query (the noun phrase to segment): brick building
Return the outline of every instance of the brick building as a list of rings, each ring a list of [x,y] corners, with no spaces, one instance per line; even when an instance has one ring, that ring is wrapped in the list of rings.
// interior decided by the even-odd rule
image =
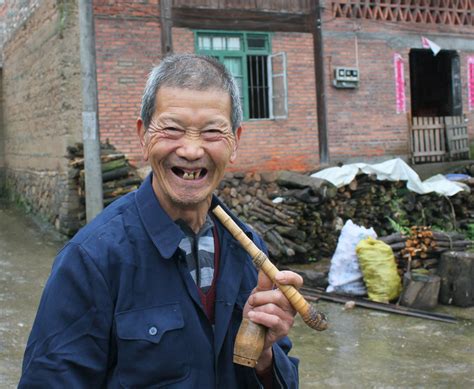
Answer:
[[[317,97],[314,38],[317,28],[314,0],[275,1],[265,0],[215,0],[171,1],[168,18],[159,18],[164,4],[156,0],[94,0],[96,39],[100,134],[130,158],[139,167],[142,163],[135,129],[145,78],[153,64],[159,63],[162,53],[162,37],[178,53],[196,52],[216,56],[228,66],[241,84],[245,116],[244,129],[238,160],[231,169],[258,171],[281,169],[304,171],[316,170],[320,165],[321,150],[327,150],[330,163],[380,160],[398,156],[410,161],[413,147],[433,143],[436,152],[428,150],[436,160],[446,158],[445,140],[436,138],[447,125],[442,117],[460,118],[459,127],[466,127],[470,138],[474,137],[474,32],[471,0],[324,0],[320,1],[323,59],[324,78],[318,80],[320,101]],[[79,206],[65,156],[67,146],[81,140],[81,89],[77,0],[43,0],[39,1],[14,1],[0,5],[5,27],[2,74],[3,120],[0,132],[0,166],[7,189],[64,231],[73,230],[76,222],[69,217]],[[317,102],[326,107],[325,136],[321,137]],[[437,55],[423,45],[423,36],[441,47]],[[414,136],[419,129],[418,117],[439,118],[423,122],[427,134]],[[417,149],[420,161],[426,158],[423,150]]]

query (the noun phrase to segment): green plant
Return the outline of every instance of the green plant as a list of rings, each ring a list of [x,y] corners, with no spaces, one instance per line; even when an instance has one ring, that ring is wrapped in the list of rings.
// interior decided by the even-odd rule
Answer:
[[[399,232],[405,235],[409,235],[410,232],[410,228],[408,226],[404,225],[402,225],[391,218],[387,216],[387,218],[392,228],[397,232]]]
[[[470,240],[474,240],[474,223],[469,223],[467,227],[467,238]]]

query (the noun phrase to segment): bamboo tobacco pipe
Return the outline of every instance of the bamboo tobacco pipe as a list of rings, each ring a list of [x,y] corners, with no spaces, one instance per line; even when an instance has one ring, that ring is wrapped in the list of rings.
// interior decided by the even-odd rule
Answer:
[[[269,259],[253,242],[218,204],[212,211],[220,221],[243,247],[251,257],[255,266],[263,271],[278,287],[287,298],[293,307],[301,316],[304,322],[310,327],[316,330],[321,331],[326,329],[328,325],[325,315],[317,310],[300,294],[296,288],[291,285],[281,285],[275,282],[275,276],[278,271],[276,267]],[[257,361],[263,349],[264,338],[266,329],[262,326],[244,318],[236,338],[234,349],[234,362],[246,366],[255,367]]]

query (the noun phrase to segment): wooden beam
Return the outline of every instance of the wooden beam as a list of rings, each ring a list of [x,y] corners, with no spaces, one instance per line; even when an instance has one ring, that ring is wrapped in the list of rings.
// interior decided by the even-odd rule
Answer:
[[[329,164],[328,134],[327,124],[325,86],[324,61],[323,48],[322,27],[321,8],[319,0],[315,0],[312,4],[311,29],[313,36],[314,57],[315,79],[316,87],[317,109],[318,138],[319,144],[320,164],[325,165]]]
[[[173,21],[172,4],[172,0],[160,0],[160,20],[161,26],[160,30],[161,34],[161,57],[163,58],[173,53],[172,33]]]
[[[198,8],[183,8],[173,7],[173,25],[176,27],[182,27],[200,29],[250,30],[255,31],[263,31],[270,32],[274,31],[289,32],[310,32],[308,14],[292,13],[270,12],[251,10],[242,10],[232,9],[228,10],[220,9]]]
[[[354,301],[355,306],[382,311],[385,312],[414,317],[440,321],[448,323],[457,323],[457,319],[450,315],[407,307],[398,305],[381,303],[368,300],[354,296],[349,296],[332,293],[328,293],[322,290],[307,288],[301,288],[302,295],[309,301],[313,301],[317,302],[320,299],[344,304],[349,301]]]

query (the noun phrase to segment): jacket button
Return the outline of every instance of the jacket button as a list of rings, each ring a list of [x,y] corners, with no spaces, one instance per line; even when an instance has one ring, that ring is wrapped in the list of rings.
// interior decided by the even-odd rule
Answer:
[[[150,327],[148,333],[149,331],[149,335],[154,336],[158,333],[156,332],[158,332],[156,327],[155,326],[151,326],[153,327]]]

